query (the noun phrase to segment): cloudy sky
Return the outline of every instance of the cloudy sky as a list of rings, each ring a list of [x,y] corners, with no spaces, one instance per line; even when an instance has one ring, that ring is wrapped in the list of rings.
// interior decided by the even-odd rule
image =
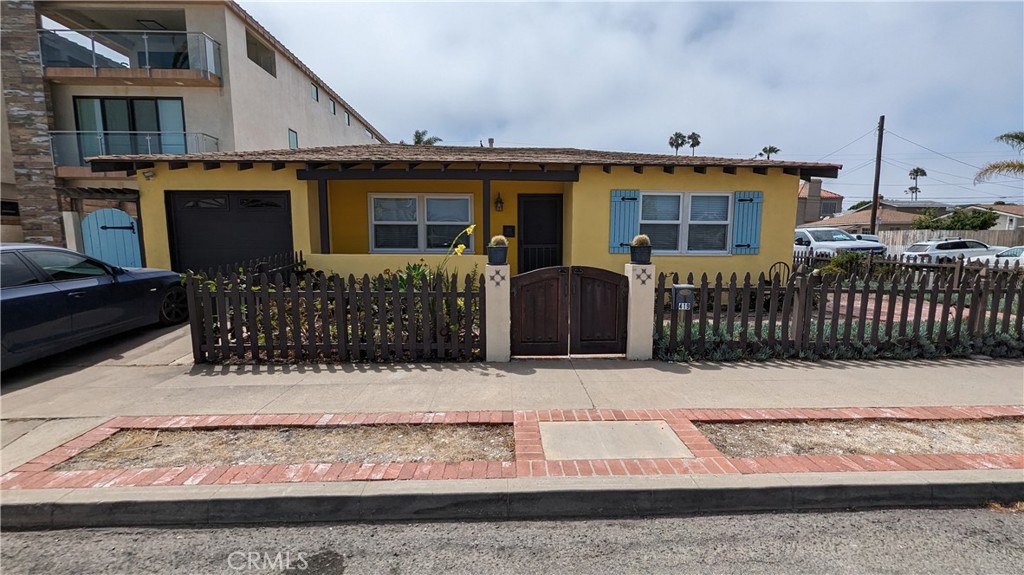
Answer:
[[[870,197],[878,117],[886,115],[881,192],[887,197],[907,200],[908,170],[920,166],[929,174],[920,180],[921,198],[957,203],[1024,200],[1024,181],[1006,178],[976,186],[971,182],[978,166],[994,160],[1020,157],[1010,148],[992,140],[997,134],[1024,129],[1024,2],[797,3],[793,2],[515,3],[400,3],[298,2],[243,0],[241,4],[391,141],[410,140],[415,129],[425,129],[452,145],[475,145],[491,136],[499,146],[568,147],[673,154],[666,141],[674,131],[701,133],[698,155],[750,158],[768,144],[782,149],[778,159],[843,163],[840,177],[824,186],[849,198],[845,205]]]

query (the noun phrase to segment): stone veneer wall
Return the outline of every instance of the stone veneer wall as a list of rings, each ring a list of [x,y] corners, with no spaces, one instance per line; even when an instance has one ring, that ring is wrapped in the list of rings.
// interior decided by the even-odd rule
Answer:
[[[32,1],[22,0],[3,0],[0,18],[0,68],[10,142],[15,173],[16,190],[13,197],[3,198],[19,202],[24,241],[64,246],[65,242],[62,220],[56,193],[49,134],[53,121],[49,90],[43,79],[37,32],[40,24]]]

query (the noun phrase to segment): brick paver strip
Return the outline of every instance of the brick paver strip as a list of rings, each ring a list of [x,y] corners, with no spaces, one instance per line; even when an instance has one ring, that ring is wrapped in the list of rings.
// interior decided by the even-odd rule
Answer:
[[[681,474],[746,474],[812,472],[909,471],[971,469],[1024,469],[1024,454],[912,454],[777,456],[748,458],[724,456],[696,426],[694,422],[722,422],[875,419],[933,420],[942,419],[983,419],[1024,416],[1024,406],[955,406],[891,408],[681,409],[625,409],[380,413],[269,414],[206,416],[117,416],[0,476],[0,489],[94,488],[123,486],[239,484],[306,482],[488,479],[524,477],[569,477],[670,475]],[[512,424],[513,429],[515,461],[401,462],[375,464],[317,462],[270,465],[237,465],[56,471],[50,469],[105,440],[123,429],[203,429],[265,427],[297,427],[320,428],[386,424]],[[546,460],[539,422],[566,421],[644,421],[665,420],[695,457],[684,459],[628,459],[553,461]]]

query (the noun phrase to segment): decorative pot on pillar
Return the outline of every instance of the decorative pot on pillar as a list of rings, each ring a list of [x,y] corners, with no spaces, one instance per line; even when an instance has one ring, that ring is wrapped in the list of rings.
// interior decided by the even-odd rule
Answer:
[[[497,235],[492,237],[487,247],[488,265],[506,265],[508,253],[508,242],[506,237],[502,235]]]

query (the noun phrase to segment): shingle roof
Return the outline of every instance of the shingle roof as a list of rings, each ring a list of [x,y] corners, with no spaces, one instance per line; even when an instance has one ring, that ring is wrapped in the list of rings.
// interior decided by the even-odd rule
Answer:
[[[88,158],[97,170],[97,164],[132,164],[160,162],[259,162],[368,164],[393,163],[447,163],[566,165],[737,167],[764,168],[787,168],[798,170],[801,176],[837,177],[841,164],[665,155],[563,148],[529,148],[450,146],[430,146],[391,144],[365,144],[344,146],[273,150],[216,152],[175,155],[116,155]]]
[[[871,210],[867,209],[848,213],[842,215],[800,225],[799,228],[862,226],[869,225]],[[889,208],[882,204],[877,211],[877,224],[910,224],[919,214],[904,212]]]
[[[828,199],[843,199],[844,196],[825,189],[821,189],[821,198]],[[807,198],[809,185],[808,182],[801,182],[800,185],[798,195],[799,198]]]
[[[1019,217],[1024,217],[1024,205],[1012,204],[989,204],[985,205],[977,204],[976,205],[968,206],[972,208],[989,209],[994,211],[1016,216]]]

